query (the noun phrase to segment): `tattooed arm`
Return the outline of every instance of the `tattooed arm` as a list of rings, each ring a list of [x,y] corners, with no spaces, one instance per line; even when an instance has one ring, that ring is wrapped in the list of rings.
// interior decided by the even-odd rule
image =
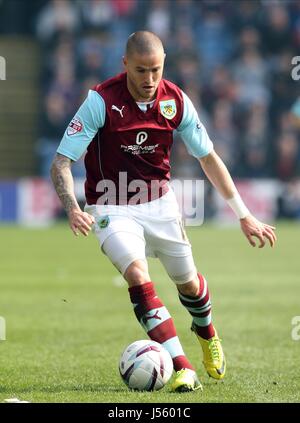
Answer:
[[[71,171],[71,160],[67,157],[60,154],[56,154],[51,169],[51,175],[54,186],[64,208],[68,215],[71,210],[80,209],[74,194],[74,186],[73,177]]]
[[[87,236],[91,228],[91,226],[94,222],[94,217],[81,210],[74,194],[74,183],[71,171],[71,159],[58,153],[57,152],[51,167],[51,176],[53,184],[63,206],[68,216],[70,226],[74,234],[77,235],[79,230],[83,235]]]

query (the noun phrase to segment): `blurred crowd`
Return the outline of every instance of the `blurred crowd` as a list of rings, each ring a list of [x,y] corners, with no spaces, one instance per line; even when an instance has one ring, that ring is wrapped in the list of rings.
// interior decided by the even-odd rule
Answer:
[[[300,0],[40,0],[29,30],[33,32],[40,42],[43,60],[41,79],[43,103],[40,125],[40,137],[38,147],[42,175],[48,175],[50,161],[68,123],[87,94],[88,89],[93,85],[122,71],[122,57],[127,37],[136,30],[147,29],[156,33],[163,41],[167,55],[165,69],[165,77],[177,83],[191,98],[199,113],[200,118],[205,125],[217,151],[223,159],[233,176],[252,178],[275,177],[282,181],[293,182],[294,178],[300,175],[300,134],[291,117],[291,109],[299,94],[300,81],[292,80],[292,58],[300,54]],[[172,173],[174,177],[196,177],[201,171],[197,162],[188,155],[183,144],[175,139],[172,160]],[[73,171],[78,176],[84,175],[83,162],[79,161]]]

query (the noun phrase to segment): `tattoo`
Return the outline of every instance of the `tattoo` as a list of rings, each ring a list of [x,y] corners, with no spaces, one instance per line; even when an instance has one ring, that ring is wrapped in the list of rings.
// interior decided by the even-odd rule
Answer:
[[[65,210],[68,214],[73,208],[79,208],[74,192],[74,184],[73,177],[71,171],[71,159],[58,153],[55,157],[51,169],[51,176],[53,184],[58,195]]]

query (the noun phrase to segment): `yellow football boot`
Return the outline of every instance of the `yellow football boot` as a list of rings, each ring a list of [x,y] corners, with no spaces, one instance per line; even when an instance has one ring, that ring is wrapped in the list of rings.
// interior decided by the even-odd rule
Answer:
[[[174,392],[187,392],[194,391],[199,389],[201,390],[203,389],[201,384],[196,374],[196,372],[190,369],[182,369],[179,371],[177,371],[175,378],[171,386],[171,390]]]
[[[219,380],[224,378],[226,370],[226,362],[221,343],[221,340],[218,335],[215,329],[215,335],[211,338],[207,340],[198,335],[195,329],[192,324],[192,330],[196,335],[199,341],[202,348],[203,354],[203,363],[207,372],[209,376]]]

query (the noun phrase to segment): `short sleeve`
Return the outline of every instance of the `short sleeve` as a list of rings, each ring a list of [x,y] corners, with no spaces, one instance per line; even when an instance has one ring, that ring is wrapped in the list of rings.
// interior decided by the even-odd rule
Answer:
[[[75,161],[79,159],[85,151],[92,140],[100,128],[104,126],[105,118],[105,103],[103,98],[96,91],[90,90],[86,99],[82,104],[68,126],[58,147],[57,152]]]
[[[190,154],[197,158],[201,158],[209,154],[213,149],[213,144],[204,126],[199,119],[198,114],[194,106],[189,98],[186,94],[182,92],[183,96],[183,115],[182,120],[180,124],[177,129],[177,131],[185,144],[187,149]]]

